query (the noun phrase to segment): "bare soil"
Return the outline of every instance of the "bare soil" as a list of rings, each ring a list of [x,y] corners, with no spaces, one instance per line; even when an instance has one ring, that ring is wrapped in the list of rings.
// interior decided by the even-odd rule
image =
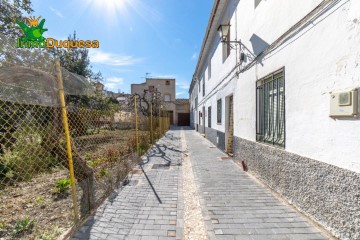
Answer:
[[[0,194],[0,213],[1,217],[0,228],[0,239],[55,239],[64,231],[72,226],[73,213],[71,210],[71,197],[68,191],[61,195],[54,194],[56,180],[68,178],[68,171],[65,169],[53,169],[54,173],[47,173],[39,175],[28,182],[22,182],[10,187],[5,188]],[[33,229],[22,233],[16,233],[15,226],[15,222],[25,219],[25,217],[29,217],[31,221],[35,221]]]
[[[65,179],[69,178],[69,171],[64,168],[58,167],[52,169],[51,172],[40,174],[33,177],[29,182],[20,182],[6,187],[0,191],[0,240],[17,239],[41,239],[46,240],[57,239],[60,235],[73,226],[74,222],[71,193],[70,188],[61,194],[56,194],[55,191],[56,182],[61,179]],[[95,135],[85,136],[75,139],[77,150],[84,158],[93,169],[96,177],[95,184],[96,199],[100,201],[104,199],[118,183],[124,179],[134,163],[136,163],[129,144],[136,132],[132,130],[121,130],[123,131],[103,132]],[[27,217],[34,225],[28,229],[19,227],[19,223]],[[78,202],[80,202],[82,191],[77,186],[77,194]],[[110,162],[105,159],[111,159]],[[147,134],[144,132],[139,134]]]

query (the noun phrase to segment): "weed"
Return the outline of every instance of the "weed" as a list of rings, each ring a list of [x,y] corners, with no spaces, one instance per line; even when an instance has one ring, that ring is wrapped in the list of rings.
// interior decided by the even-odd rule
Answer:
[[[99,165],[104,162],[106,162],[106,158],[102,157],[103,158],[98,158],[88,163],[89,166],[93,168],[97,167]]]
[[[54,192],[58,194],[64,193],[65,192],[69,189],[70,185],[70,179],[61,179],[57,181],[56,184]]]
[[[62,231],[57,227],[54,228],[54,229],[47,231],[41,234],[39,237],[40,240],[55,240],[61,235]]]
[[[102,168],[99,173],[99,176],[102,177],[106,176],[109,177],[110,175],[108,171],[106,169]]]
[[[0,222],[0,229],[6,229],[7,228],[7,224],[3,222]]]
[[[110,148],[108,149],[107,150],[107,155],[108,161],[113,162],[114,162],[118,159],[119,155],[119,151],[115,150],[117,149]]]
[[[43,203],[44,199],[44,197],[40,195],[41,196],[37,196],[35,200],[37,204],[37,205],[41,205]]]
[[[35,225],[35,222],[28,216],[23,219],[21,219],[15,222],[13,233],[15,235],[21,235],[27,233],[31,233]]]

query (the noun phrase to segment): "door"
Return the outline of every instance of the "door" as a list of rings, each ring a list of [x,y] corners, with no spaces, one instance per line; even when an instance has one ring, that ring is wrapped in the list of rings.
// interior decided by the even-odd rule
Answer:
[[[226,129],[226,152],[229,154],[233,154],[233,145],[234,131],[234,127],[233,100],[233,96],[231,96],[226,99],[227,107],[226,124],[225,123]]]
[[[178,113],[178,126],[190,126],[190,113]]]
[[[201,133],[205,134],[205,117],[206,113],[205,110],[205,106],[203,106],[202,111],[202,118],[203,132]]]
[[[173,111],[168,111],[170,119],[170,125],[173,125],[174,124],[174,120]]]

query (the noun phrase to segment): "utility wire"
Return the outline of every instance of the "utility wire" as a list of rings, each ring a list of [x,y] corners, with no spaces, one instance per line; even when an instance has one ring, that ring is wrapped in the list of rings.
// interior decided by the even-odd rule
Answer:
[[[231,76],[234,71],[239,67],[241,67],[241,62],[236,64],[222,79],[208,95],[202,99],[198,105],[200,105],[207,101],[207,100],[228,85],[233,78],[246,71],[253,67],[258,61],[258,59],[267,55],[276,49],[296,34],[303,29],[308,26],[311,22],[338,3],[344,0],[324,0],[316,7],[287,31],[278,38],[268,47],[262,52],[257,55],[250,63],[245,66],[239,71],[234,74],[221,88],[217,89],[227,78]]]

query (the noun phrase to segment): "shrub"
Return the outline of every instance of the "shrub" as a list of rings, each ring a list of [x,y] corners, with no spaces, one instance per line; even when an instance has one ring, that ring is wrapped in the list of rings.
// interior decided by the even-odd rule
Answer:
[[[49,152],[46,151],[41,144],[42,140],[41,134],[37,132],[33,128],[29,126],[25,126],[19,131],[13,134],[15,139],[16,137],[16,142],[11,149],[4,149],[4,154],[0,156],[0,178],[10,179],[17,180],[29,180],[35,175],[39,173],[48,171],[51,167],[55,166],[56,162]]]

